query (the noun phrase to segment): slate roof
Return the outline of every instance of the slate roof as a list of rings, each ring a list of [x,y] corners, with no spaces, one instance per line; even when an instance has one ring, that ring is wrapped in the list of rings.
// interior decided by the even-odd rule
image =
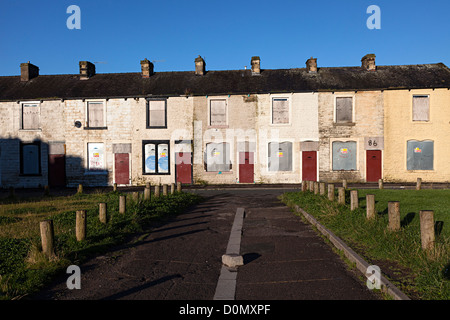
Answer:
[[[319,68],[317,73],[307,73],[306,68],[282,69],[262,69],[260,75],[252,75],[251,70],[207,71],[204,76],[195,75],[195,71],[175,72],[156,72],[149,78],[142,78],[140,73],[113,73],[97,74],[87,80],[80,80],[78,74],[56,75],[41,75],[27,82],[20,82],[20,76],[8,76],[0,77],[0,101],[89,98],[142,97],[151,95],[158,96],[239,94],[288,92],[333,91],[352,90],[438,88],[450,88],[450,69],[442,63],[432,64],[389,66],[377,66],[377,71],[367,71],[360,67],[325,67]]]

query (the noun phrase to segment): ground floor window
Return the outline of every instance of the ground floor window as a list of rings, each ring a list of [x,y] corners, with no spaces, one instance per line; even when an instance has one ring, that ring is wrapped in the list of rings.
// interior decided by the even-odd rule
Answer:
[[[163,141],[159,140],[147,140],[143,142],[143,174],[170,174],[170,141],[166,140]]]
[[[104,143],[88,143],[88,170],[91,171],[103,171],[106,169],[105,162],[105,156]]]
[[[41,175],[41,162],[40,151],[41,147],[40,142],[34,142],[30,143],[20,143],[20,173],[24,175]]]
[[[230,144],[225,142],[221,143],[206,143],[206,150],[205,161],[206,171],[211,172],[227,172],[231,171],[231,163]]]
[[[286,142],[270,142],[268,145],[268,171],[292,171],[292,142]]]
[[[336,141],[332,143],[332,170],[336,171],[343,170],[349,171],[353,170],[357,170],[357,163],[356,159],[357,151],[357,146],[355,141]]]
[[[430,140],[421,141],[413,140],[409,140],[407,143],[407,170],[433,170],[434,150],[434,141]]]

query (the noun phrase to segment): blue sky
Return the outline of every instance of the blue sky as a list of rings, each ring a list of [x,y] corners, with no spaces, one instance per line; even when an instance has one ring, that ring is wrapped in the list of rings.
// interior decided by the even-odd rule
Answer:
[[[242,69],[250,66],[250,58],[256,54],[261,57],[261,69],[270,69],[304,67],[307,59],[312,56],[318,59],[318,67],[359,66],[361,58],[368,53],[375,53],[378,65],[416,64],[442,62],[450,67],[450,0],[415,1],[380,0],[284,1],[210,0],[206,1],[184,0],[137,1],[75,0],[70,1],[2,0],[0,4],[0,75],[19,75],[19,63],[30,61],[40,68],[40,74],[55,74],[78,73],[78,61],[85,60],[96,62],[97,73],[140,72],[140,60],[147,58],[155,63],[155,71],[194,71],[194,59],[199,55],[205,58],[207,70]],[[369,30],[365,23],[370,16],[366,11],[369,5],[377,5],[381,10],[381,30]],[[81,30],[69,30],[65,23],[71,15],[65,12],[70,5],[78,5],[81,10]]]

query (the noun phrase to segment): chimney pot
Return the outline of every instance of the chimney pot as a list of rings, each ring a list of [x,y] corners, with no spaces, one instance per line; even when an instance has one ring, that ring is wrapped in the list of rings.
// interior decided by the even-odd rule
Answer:
[[[150,62],[146,57],[145,59],[140,61],[141,67],[141,72],[142,78],[148,78],[153,74],[153,70],[154,66],[152,62]]]
[[[28,61],[27,63],[22,63],[20,64],[21,72],[21,81],[28,81],[38,76],[39,74],[39,68]]]
[[[79,62],[80,74],[80,79],[82,80],[86,80],[95,75],[95,65],[92,63],[88,61],[81,61]]]
[[[251,63],[252,73],[256,74],[260,74],[261,70],[260,69],[260,57],[258,56],[253,56],[251,59]]]
[[[206,64],[203,58],[199,55],[195,60],[195,74],[198,75],[204,75],[205,73],[205,68]]]
[[[308,73],[316,73],[317,71],[317,58],[314,58],[312,57],[306,61],[306,68]]]
[[[361,65],[363,69],[365,69],[369,71],[373,71],[376,70],[375,57],[376,57],[375,54],[367,54],[361,59],[362,65]]]

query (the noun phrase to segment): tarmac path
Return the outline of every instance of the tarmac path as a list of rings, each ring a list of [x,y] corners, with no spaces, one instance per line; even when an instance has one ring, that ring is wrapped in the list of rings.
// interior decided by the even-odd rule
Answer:
[[[138,236],[131,242],[101,256],[92,259],[81,265],[81,289],[69,290],[65,284],[69,275],[56,280],[50,287],[32,298],[42,300],[213,300],[222,266],[222,256],[226,250],[237,208],[245,208],[245,216],[243,220],[241,243],[241,254],[244,258],[244,265],[237,268],[235,295],[235,300],[372,300],[380,298],[365,286],[364,282],[357,276],[309,225],[293,214],[277,197],[288,189],[257,189],[231,190],[192,190],[207,198],[204,202],[185,213],[161,222],[146,233]]]

